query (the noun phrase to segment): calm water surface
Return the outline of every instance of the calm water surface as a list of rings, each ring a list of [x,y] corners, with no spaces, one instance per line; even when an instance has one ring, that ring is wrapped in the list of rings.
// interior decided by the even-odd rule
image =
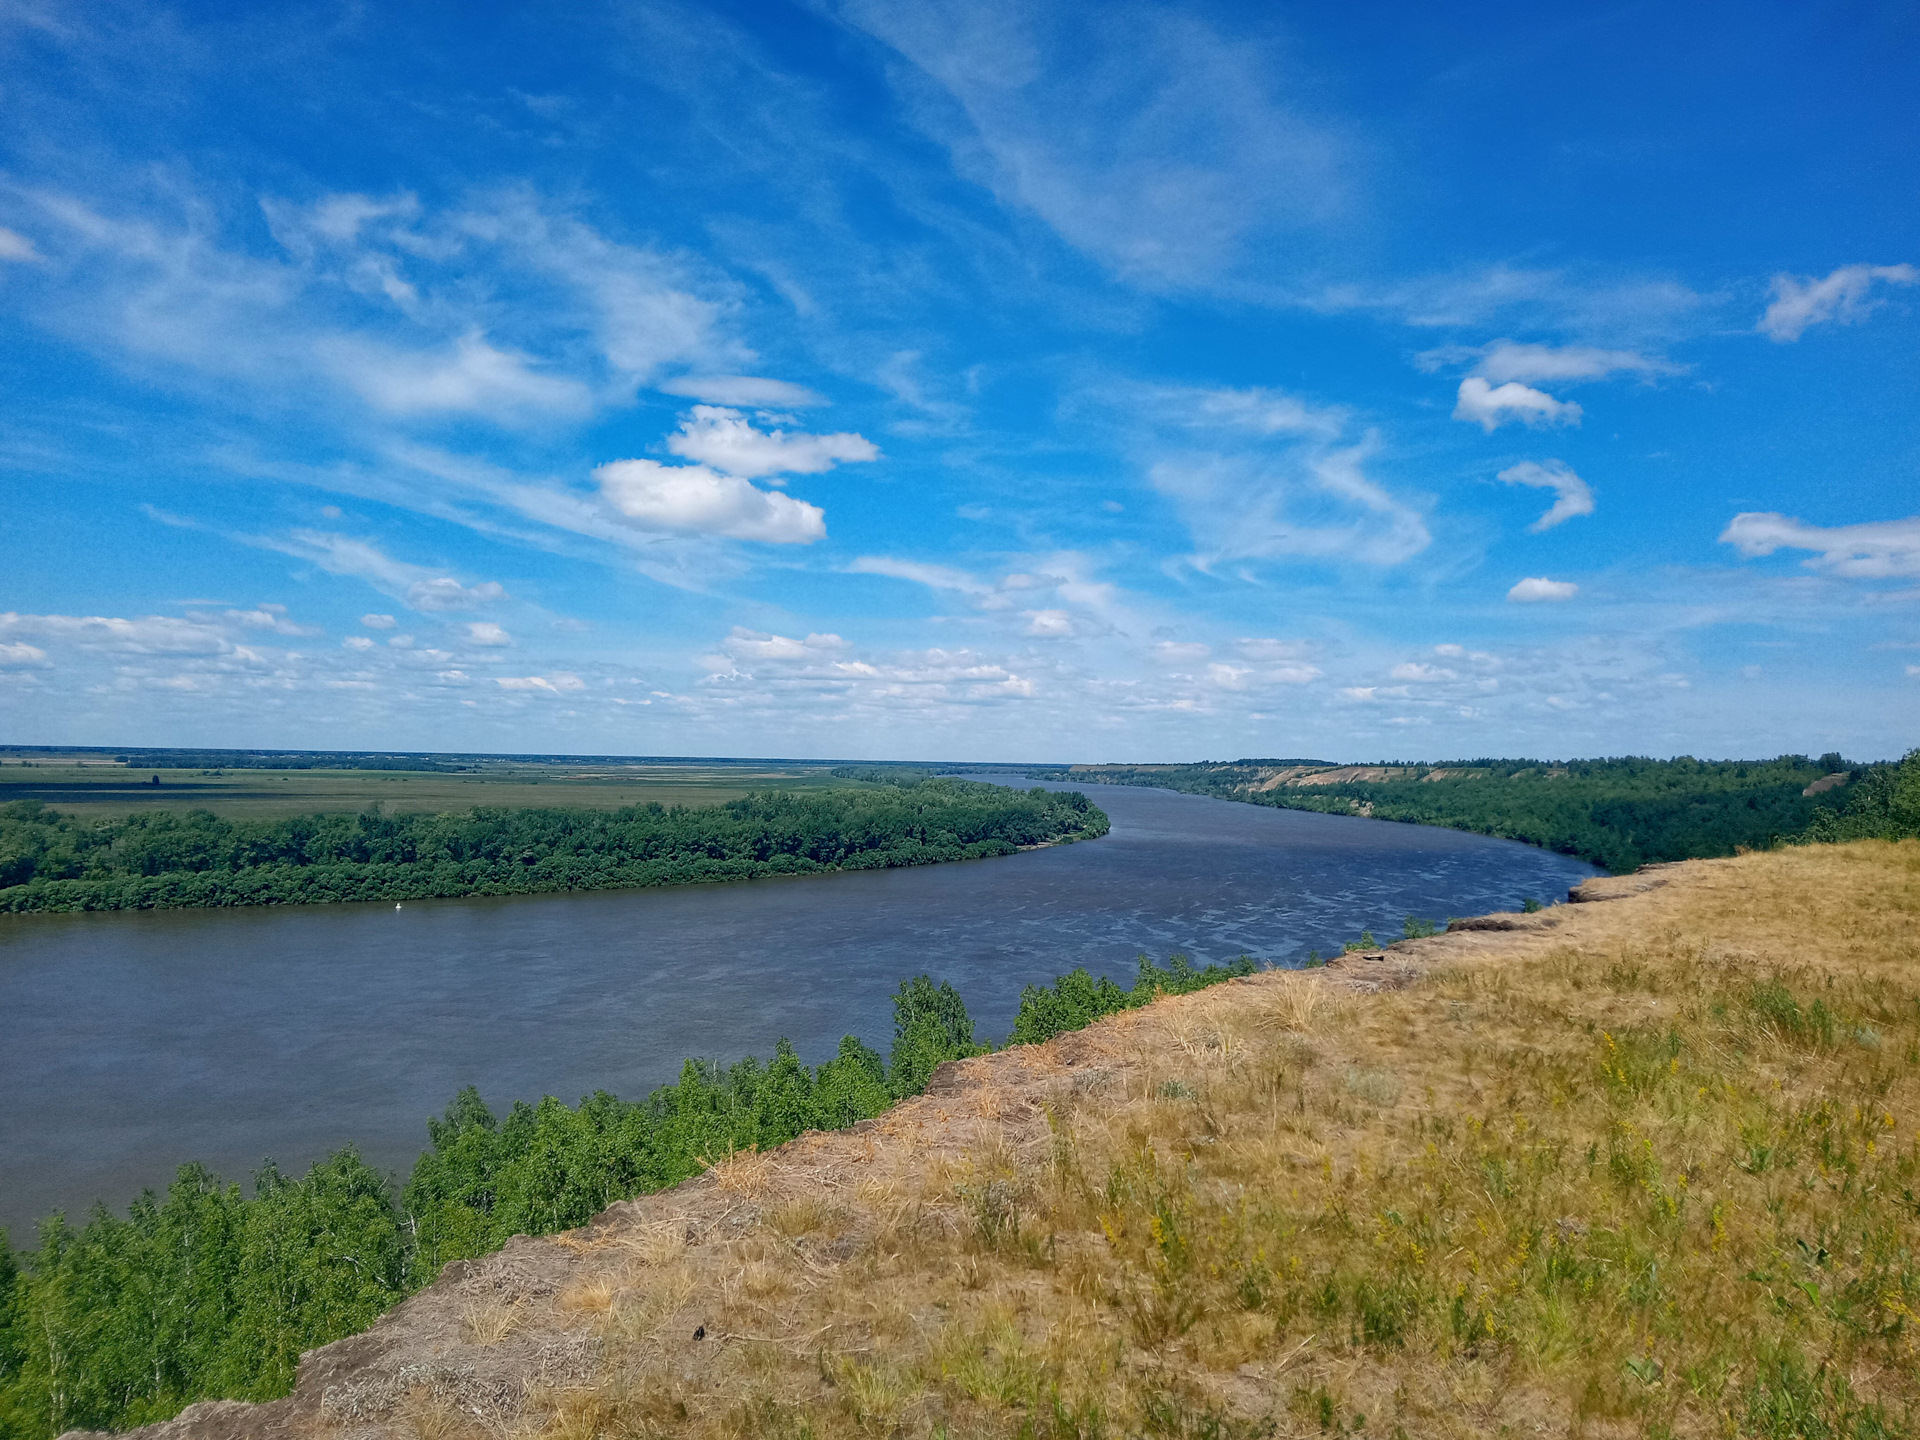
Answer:
[[[1570,858],[1461,832],[1250,806],[1147,789],[1090,787],[1114,823],[1106,839],[994,860],[890,871],[643,891],[305,908],[0,917],[0,1220],[24,1244],[37,1217],[104,1198],[117,1207],[191,1157],[243,1179],[268,1155],[293,1168],[351,1142],[378,1165],[404,1170],[426,1142],[424,1119],[468,1083],[497,1105],[550,1093],[571,1100],[600,1087],[632,1098],[674,1077],[684,1056],[765,1055],[783,1034],[812,1062],[830,1055],[848,1029],[884,1051],[891,1038],[890,996],[902,977],[924,970],[959,987],[984,1037],[1009,1029],[1022,986],[1080,965],[1129,981],[1138,952],[1293,963],[1371,929],[1396,935],[1407,913],[1441,919],[1556,898],[1597,871]]]

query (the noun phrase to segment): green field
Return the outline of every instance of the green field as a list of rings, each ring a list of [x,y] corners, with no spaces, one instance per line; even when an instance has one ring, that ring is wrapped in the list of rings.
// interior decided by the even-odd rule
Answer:
[[[457,773],[330,769],[153,770],[129,766],[91,756],[36,755],[29,761],[0,751],[0,802],[35,800],[86,819],[104,819],[156,808],[181,813],[201,808],[234,819],[276,819],[312,813],[354,813],[376,806],[386,813],[463,811],[472,807],[571,807],[613,809],[652,802],[670,806],[719,803],[758,790],[807,790],[853,784],[829,775],[830,763],[568,762],[475,761],[475,770]]]

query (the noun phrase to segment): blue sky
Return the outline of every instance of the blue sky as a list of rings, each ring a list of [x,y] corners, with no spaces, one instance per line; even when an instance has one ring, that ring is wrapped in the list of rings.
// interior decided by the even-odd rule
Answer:
[[[0,315],[0,737],[10,742],[1020,759],[1898,752],[1920,739],[1920,105],[1920,16],[1895,5],[1374,6],[805,4],[115,6],[0,4]]]

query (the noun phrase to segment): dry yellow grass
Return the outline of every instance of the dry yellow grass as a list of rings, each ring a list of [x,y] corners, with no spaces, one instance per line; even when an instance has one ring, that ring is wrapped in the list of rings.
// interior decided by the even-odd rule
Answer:
[[[436,1370],[453,1407],[364,1408],[364,1436],[608,1437],[1562,1435],[1866,1439],[1920,1433],[1920,844],[1857,843],[1692,863],[1611,888],[1645,892],[1345,959],[1322,973],[1263,975],[1125,1014],[1050,1044],[965,1062],[875,1123],[736,1160],[680,1190],[619,1205],[586,1231],[530,1242],[451,1274],[366,1335],[315,1354],[270,1433],[304,1434],[325,1393]],[[445,1339],[476,1295],[515,1305],[510,1337]],[[230,1416],[168,1436],[251,1434]]]
[[[1896,1435],[1916,1421],[1920,1213],[1920,846],[1858,845],[1683,867],[1666,887],[1624,902],[1563,910],[1554,929],[1432,943],[1432,966],[1403,986],[1358,998],[1340,973],[1266,977],[1122,1016],[1081,1039],[1099,1053],[1036,1112],[993,1083],[924,1102],[969,1125],[967,1145],[920,1151],[904,1118],[855,1183],[829,1194],[805,1174],[793,1192],[775,1164],[721,1181],[733,1199],[759,1201],[747,1224],[703,1253],[663,1339],[608,1348],[595,1433],[720,1435],[1285,1434]]]

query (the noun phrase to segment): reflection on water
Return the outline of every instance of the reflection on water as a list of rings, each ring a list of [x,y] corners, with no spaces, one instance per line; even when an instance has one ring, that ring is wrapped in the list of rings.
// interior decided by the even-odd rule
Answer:
[[[242,1179],[267,1155],[294,1167],[351,1141],[379,1166],[405,1167],[426,1141],[424,1119],[470,1082],[496,1104],[551,1093],[572,1100],[599,1087],[633,1098],[673,1076],[687,1054],[732,1059],[788,1035],[809,1061],[826,1057],[848,1029],[884,1050],[890,1041],[890,995],[901,978],[923,970],[957,984],[986,1037],[1008,1029],[1023,985],[1080,965],[1127,979],[1137,952],[1294,963],[1370,928],[1396,935],[1405,914],[1440,919],[1555,898],[1596,871],[1564,856],[1448,830],[1275,810],[1145,789],[1091,787],[1115,823],[1104,840],[993,860],[884,872],[566,896],[234,911],[0,917],[0,1223],[22,1244],[34,1217],[165,1184],[177,1162],[194,1157]]]

